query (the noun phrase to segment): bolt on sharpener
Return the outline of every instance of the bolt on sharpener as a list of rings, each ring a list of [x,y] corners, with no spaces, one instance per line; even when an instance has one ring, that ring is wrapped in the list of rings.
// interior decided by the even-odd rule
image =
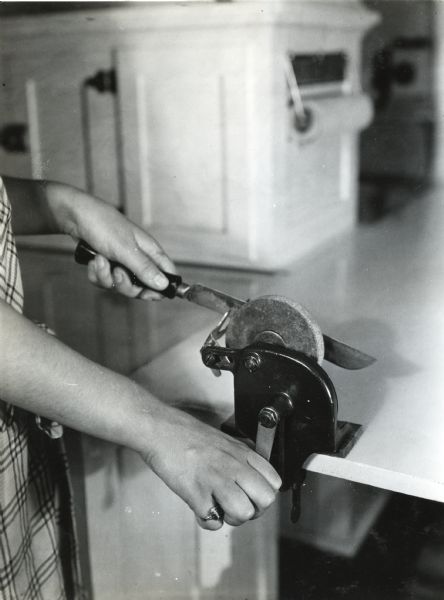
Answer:
[[[312,453],[323,453],[345,455],[352,446],[360,427],[354,424],[337,422],[338,403],[333,383],[317,361],[320,355],[318,328],[309,318],[307,312],[285,298],[267,296],[252,301],[233,314],[226,329],[227,348],[212,344],[203,346],[201,353],[204,364],[214,370],[232,371],[234,378],[234,423],[227,423],[223,428],[227,433],[252,440],[256,445],[256,451],[272,464],[282,479],[281,491],[292,489],[293,498],[291,521],[297,522],[300,512],[300,494],[305,475],[303,464]],[[294,318],[290,328],[287,320],[290,315]],[[288,324],[279,323],[279,313]],[[249,344],[244,347],[236,347],[240,342]],[[297,349],[298,344],[304,351]]]

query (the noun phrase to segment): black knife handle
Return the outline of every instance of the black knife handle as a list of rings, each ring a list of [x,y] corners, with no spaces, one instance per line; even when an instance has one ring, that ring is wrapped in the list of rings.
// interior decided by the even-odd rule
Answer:
[[[76,262],[85,266],[99,254],[88,244],[84,241],[80,240],[76,248],[74,256]],[[182,276],[161,271],[169,281],[169,285],[163,290],[153,290],[166,297],[171,299],[175,297],[179,286],[182,282]],[[109,260],[112,272],[117,267],[123,269],[128,275],[132,284],[147,289],[152,289],[145,285],[136,275],[136,274],[121,264],[115,261],[110,261]]]

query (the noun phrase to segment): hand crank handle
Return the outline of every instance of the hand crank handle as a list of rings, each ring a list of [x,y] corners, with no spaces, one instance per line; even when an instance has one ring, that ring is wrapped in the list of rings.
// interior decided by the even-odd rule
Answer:
[[[76,248],[74,257],[76,262],[85,266],[99,254],[88,244],[84,241],[80,240]],[[159,293],[163,296],[171,299],[176,297],[178,287],[182,284],[182,277],[178,275],[161,271],[167,278],[170,284],[163,290],[152,290]],[[112,271],[118,267],[125,271],[128,275],[132,284],[147,289],[151,289],[138,278],[136,274],[117,261],[109,261]]]
[[[268,461],[270,460],[278,425],[281,420],[293,412],[294,408],[292,399],[288,393],[282,392],[275,397],[272,404],[261,409],[258,415],[258,424],[256,440],[256,452]]]

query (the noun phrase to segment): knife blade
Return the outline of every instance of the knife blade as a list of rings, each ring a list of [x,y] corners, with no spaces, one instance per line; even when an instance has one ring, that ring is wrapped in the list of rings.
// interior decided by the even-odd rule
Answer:
[[[239,308],[247,302],[212,288],[199,284],[191,284],[185,283],[180,275],[163,272],[169,282],[167,288],[159,292],[163,296],[172,299],[177,297],[214,311],[220,314],[224,314],[230,310]],[[325,350],[324,356],[326,360],[336,365],[349,370],[358,370],[366,367],[374,363],[377,359],[357,349],[324,334],[323,335]],[[86,266],[98,253],[82,239],[78,244],[75,251],[75,262]],[[128,275],[133,284],[143,288],[148,288],[134,273],[116,261],[110,261],[111,270],[117,267],[123,269]]]

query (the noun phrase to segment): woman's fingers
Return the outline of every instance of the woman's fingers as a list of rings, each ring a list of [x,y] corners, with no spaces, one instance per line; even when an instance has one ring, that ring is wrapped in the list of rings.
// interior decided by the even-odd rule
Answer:
[[[277,490],[264,481],[260,474],[256,472],[251,472],[246,476],[242,475],[236,479],[236,483],[239,487],[249,499],[255,509],[254,515],[249,518],[256,518],[262,515],[267,508],[275,501]]]
[[[215,483],[212,495],[213,503],[208,500],[209,494],[202,494],[206,501],[200,500],[194,504],[194,509],[198,517],[198,521],[201,526],[208,529],[217,529],[216,525],[202,518],[207,515],[213,506],[219,506],[222,511],[224,521],[233,526],[238,526],[263,514],[266,509],[274,502],[278,491],[278,487],[272,487],[264,477],[256,470],[245,465],[243,469],[236,468],[232,465],[227,464],[228,469],[233,466],[233,472],[238,471],[236,478],[221,476]]]
[[[244,491],[233,481],[214,491],[213,495],[207,494],[204,496],[205,500],[198,500],[192,507],[196,515],[196,519],[200,527],[210,530],[216,530],[221,528],[224,522],[233,526],[239,526],[255,517],[256,513],[256,508]]]
[[[255,517],[256,511],[256,507],[246,493],[232,480],[216,490],[214,495],[224,512],[224,521],[230,525],[235,526],[239,526]]]
[[[214,531],[218,530],[223,527],[224,522],[223,518],[222,520],[208,520],[204,518],[198,517],[196,517],[196,520],[199,526],[203,529]]]
[[[97,255],[93,260],[89,262],[88,267],[88,278],[90,282],[101,287],[105,288],[109,288],[113,287],[113,275],[112,277],[109,261],[101,255]]]
[[[112,272],[114,284],[114,289],[121,294],[131,298],[137,298],[145,300],[149,299],[152,300],[158,300],[162,299],[162,295],[154,291],[143,288],[133,285],[127,273],[123,269],[116,267]]]
[[[145,232],[136,230],[138,231],[133,232],[133,243],[122,240],[118,247],[118,251],[114,251],[114,259],[123,264],[131,271],[149,288],[160,292],[168,286],[168,280],[162,271],[171,272],[175,272],[174,265],[154,238]]]
[[[276,471],[268,461],[254,451],[250,451],[247,456],[247,460],[248,464],[261,474],[267,481],[272,488],[276,491],[278,491],[282,485],[282,481],[280,477]]]
[[[132,298],[139,298],[145,300],[158,300],[162,299],[162,295],[152,290],[146,289],[133,285],[128,275],[125,270],[118,267],[111,270],[109,261],[101,255],[97,255],[88,265],[88,280],[92,283],[106,289],[113,289],[123,295]]]
[[[162,271],[175,272],[174,265],[157,242],[148,234],[131,225],[132,230],[125,229],[126,233],[118,237],[112,246],[105,250],[106,258],[99,253],[89,264],[88,275],[91,282],[106,288],[114,287],[125,296],[132,297],[139,296],[142,300],[163,298],[159,293],[168,286],[169,281]],[[109,259],[118,262],[136,275],[146,287],[146,290],[132,284],[128,275],[124,269],[115,268],[111,273]],[[104,244],[97,244],[97,250],[104,252]],[[94,246],[94,239],[89,239],[90,243]]]
[[[200,503],[201,508],[198,509],[196,513],[196,521],[201,528],[214,531],[219,529],[223,526],[225,514],[222,508],[215,500],[208,496],[205,502]]]

